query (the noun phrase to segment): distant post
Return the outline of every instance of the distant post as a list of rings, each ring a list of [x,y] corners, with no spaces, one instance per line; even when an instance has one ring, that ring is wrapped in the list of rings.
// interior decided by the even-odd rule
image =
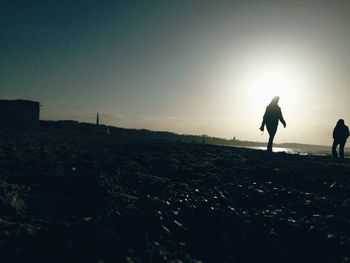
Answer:
[[[99,126],[99,113],[97,112],[96,122],[96,126]]]

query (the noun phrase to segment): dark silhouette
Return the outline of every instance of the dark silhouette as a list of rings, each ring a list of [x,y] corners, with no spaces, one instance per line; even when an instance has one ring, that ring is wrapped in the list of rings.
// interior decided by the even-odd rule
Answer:
[[[332,147],[332,153],[333,157],[338,158],[337,149],[338,144],[339,146],[339,154],[340,158],[344,158],[344,147],[349,136],[350,135],[348,126],[346,126],[344,121],[343,119],[339,119],[333,131],[333,139],[334,139]]]
[[[38,102],[26,100],[16,99],[18,100],[0,100],[0,127],[2,128],[31,129],[35,129],[39,127],[40,107],[40,103]]]
[[[275,96],[270,103],[266,108],[265,114],[264,114],[262,123],[260,127],[260,131],[264,131],[264,126],[266,125],[269,135],[269,139],[267,149],[267,151],[272,152],[273,141],[276,133],[277,131],[278,123],[280,120],[283,125],[284,125],[284,129],[286,127],[286,123],[282,115],[282,113],[281,109],[278,104],[279,100],[279,96]]]

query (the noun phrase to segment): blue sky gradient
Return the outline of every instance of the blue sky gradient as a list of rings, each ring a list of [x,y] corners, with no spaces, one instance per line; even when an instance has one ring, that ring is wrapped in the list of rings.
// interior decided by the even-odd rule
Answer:
[[[260,137],[258,129],[266,102],[245,92],[251,88],[247,83],[258,75],[254,70],[272,65],[276,68],[289,68],[286,72],[294,77],[288,94],[298,94],[292,99],[281,91],[281,105],[288,125],[286,130],[280,130],[276,142],[305,142],[329,144],[331,138],[330,131],[340,117],[350,122],[349,90],[350,48],[350,3],[346,1],[130,1],[2,1],[0,11],[0,98],[20,98],[40,101],[43,106],[41,113],[42,119],[73,119],[93,122],[97,111],[101,113],[101,122],[123,127],[146,128],[196,134],[206,134],[222,137],[265,141],[266,137]],[[267,87],[256,85],[252,93],[257,94]]]

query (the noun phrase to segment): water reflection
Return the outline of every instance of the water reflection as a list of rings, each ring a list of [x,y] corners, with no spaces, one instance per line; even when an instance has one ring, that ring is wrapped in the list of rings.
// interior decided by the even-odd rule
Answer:
[[[284,152],[290,154],[308,155],[309,153],[306,152],[301,149],[290,148],[278,147],[273,147],[273,152]],[[248,147],[242,147],[245,148],[260,150],[266,150],[266,147],[261,147],[255,146],[257,147],[250,146],[246,146]]]

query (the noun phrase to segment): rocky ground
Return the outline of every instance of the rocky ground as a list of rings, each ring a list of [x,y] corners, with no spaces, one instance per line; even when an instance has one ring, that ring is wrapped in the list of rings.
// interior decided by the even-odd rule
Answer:
[[[263,151],[199,144],[141,142],[125,143],[111,136],[75,133],[60,131],[42,131],[38,134],[12,133],[1,134],[0,143],[0,250],[1,262],[159,262],[350,262],[350,160],[341,161],[326,157],[289,155],[282,153],[268,154]]]

